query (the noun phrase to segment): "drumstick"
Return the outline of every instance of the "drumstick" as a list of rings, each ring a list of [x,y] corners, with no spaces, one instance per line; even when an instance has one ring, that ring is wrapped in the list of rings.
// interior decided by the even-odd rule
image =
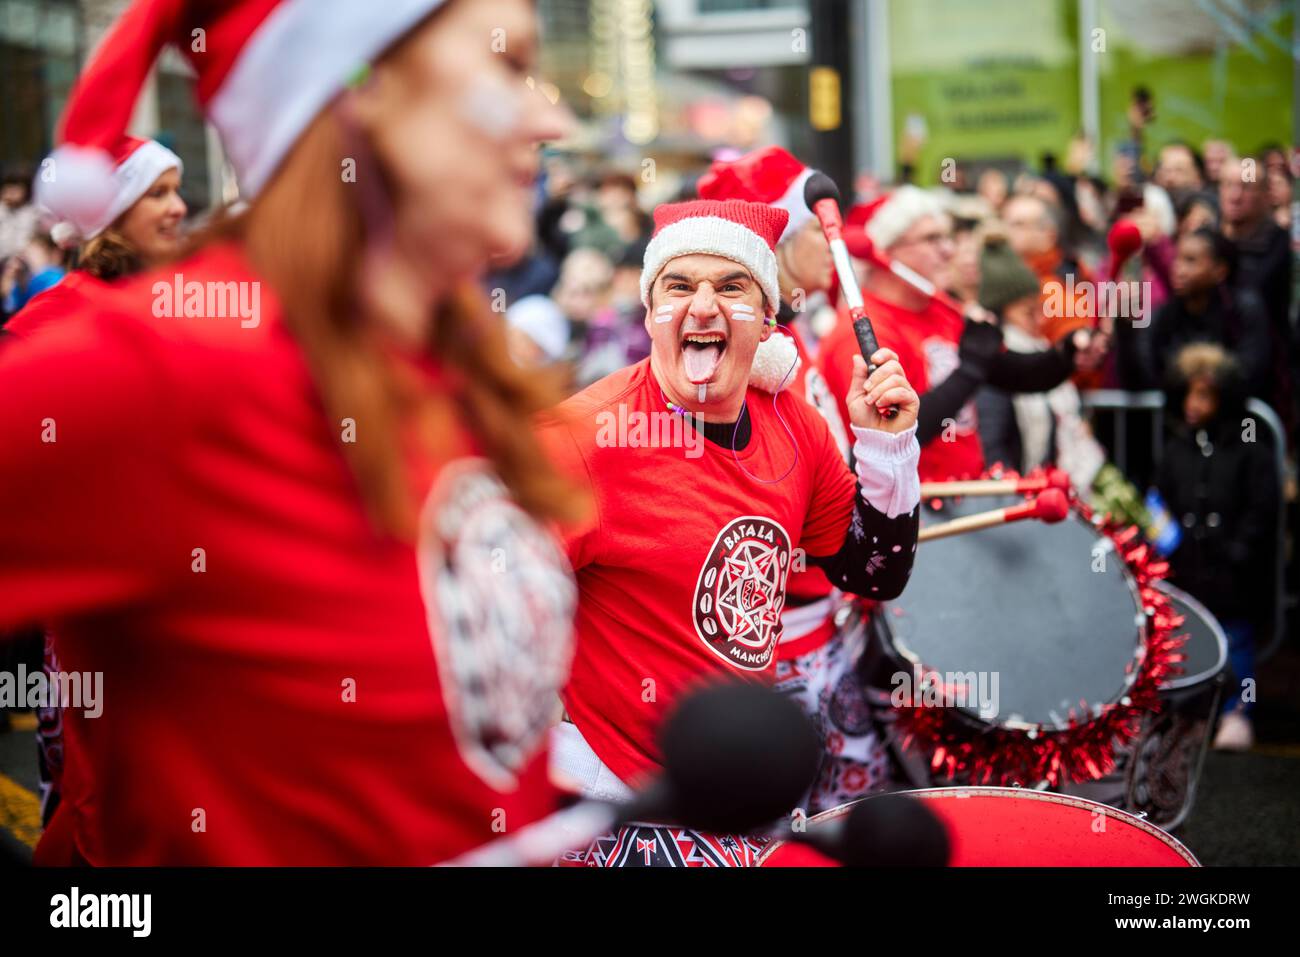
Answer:
[[[839,207],[839,192],[834,182],[823,173],[814,172],[805,183],[804,197],[807,208],[816,215],[830,247],[837,277],[847,305],[860,350],[868,366],[868,375],[876,369],[871,357],[880,349],[870,321],[866,313],[862,296],[842,234],[843,227]],[[893,419],[898,413],[897,407],[887,406],[877,410],[885,419]]]
[[[1125,262],[1141,249],[1143,242],[1140,230],[1131,220],[1120,220],[1113,225],[1107,236],[1107,245],[1111,255],[1108,272],[1110,282],[1118,279]]]
[[[1062,470],[1054,468],[1040,476],[1016,479],[925,482],[920,485],[922,499],[962,496],[983,496],[1038,493],[1050,488],[1056,488],[1068,493],[1070,486],[1069,475]]]
[[[922,528],[918,536],[918,541],[927,541],[984,529],[1020,520],[1036,518],[1048,524],[1062,521],[1069,512],[1068,501],[1064,492],[1054,487],[1045,490],[1034,499],[1018,505],[1001,508],[962,517],[943,523]]]

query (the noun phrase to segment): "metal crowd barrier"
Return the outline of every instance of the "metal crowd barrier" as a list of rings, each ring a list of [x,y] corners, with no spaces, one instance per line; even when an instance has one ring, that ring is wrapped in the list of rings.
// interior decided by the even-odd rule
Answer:
[[[1279,494],[1276,527],[1273,624],[1266,643],[1260,641],[1257,656],[1258,663],[1267,660],[1280,646],[1286,632],[1285,551],[1286,516],[1283,492],[1286,482],[1286,435],[1280,418],[1269,405],[1255,398],[1247,400],[1246,411],[1264,424],[1271,434]],[[1164,394],[1159,391],[1134,392],[1110,389],[1084,391],[1081,396],[1084,407],[1091,411],[1105,411],[1113,414],[1115,423],[1113,461],[1119,470],[1128,476],[1127,461],[1128,418],[1130,414],[1148,414],[1153,417],[1152,440],[1153,462],[1158,465],[1162,457],[1164,441]]]

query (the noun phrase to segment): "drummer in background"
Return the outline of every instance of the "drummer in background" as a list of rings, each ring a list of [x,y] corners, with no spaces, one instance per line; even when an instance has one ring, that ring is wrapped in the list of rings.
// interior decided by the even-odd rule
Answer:
[[[1154,483],[1180,535],[1169,554],[1172,581],[1202,602],[1218,618],[1228,639],[1230,662],[1238,684],[1228,689],[1214,746],[1223,750],[1248,751],[1255,741],[1251,716],[1256,698],[1254,657],[1255,637],[1277,597],[1271,594],[1279,491],[1272,449],[1255,438],[1245,406],[1248,390],[1239,364],[1219,345],[1196,342],[1181,349],[1173,362],[1166,408],[1182,410],[1181,420],[1165,447]]]
[[[881,345],[896,352],[907,376],[921,394],[917,436],[922,448],[920,470],[922,481],[977,477],[985,468],[974,397],[984,383],[1012,393],[1050,391],[1077,369],[1092,369],[1101,360],[1105,336],[1067,337],[1051,349],[1029,355],[1005,352],[1001,334],[988,311],[972,305],[960,318],[887,270],[871,268],[863,288],[864,304]],[[947,279],[954,249],[950,219],[938,197],[906,184],[872,205],[851,212],[843,234],[851,254],[864,257],[863,240],[942,289]],[[836,397],[846,395],[859,345],[844,308],[836,328],[821,344],[817,364]]]
[[[859,357],[847,396],[858,476],[850,472],[823,419],[799,396],[751,389],[755,350],[772,334],[780,298],[776,248],[788,221],[787,211],[754,202],[702,200],[658,207],[640,282],[652,348],[650,358],[597,382],[562,405],[543,433],[553,452],[593,485],[597,512],[589,522],[567,527],[564,537],[579,586],[578,644],[570,682],[563,693],[566,716],[553,735],[553,767],[591,797],[621,800],[659,768],[655,732],[681,693],[699,683],[735,680],[772,684],[789,568],[805,554],[838,588],[881,600],[898,595],[909,577],[917,540],[919,501],[914,394],[890,351],[876,352],[874,374]],[[593,866],[693,864],[727,866],[750,864],[758,845],[746,837],[707,835],[647,826],[628,828],[594,842],[584,861]],[[647,432],[673,432],[689,441],[647,442]],[[886,420],[877,407],[897,405],[897,417]]]
[[[791,572],[782,617],[782,635],[776,651],[776,690],[795,699],[816,725],[823,741],[824,759],[805,808],[813,814],[886,787],[889,779],[889,755],[871,717],[863,686],[854,673],[864,635],[863,616],[837,616],[846,601],[817,565]],[[824,233],[804,199],[804,185],[814,171],[780,147],[768,147],[730,162],[715,162],[696,186],[702,199],[759,201],[786,211],[790,217],[776,248],[781,303],[776,317],[781,332],[760,344],[755,359],[755,373],[783,375],[793,364],[784,349],[797,352],[799,362],[792,375],[792,389],[820,413],[847,464],[851,448],[839,405],[813,362],[803,336],[810,304],[830,291],[835,267]]]

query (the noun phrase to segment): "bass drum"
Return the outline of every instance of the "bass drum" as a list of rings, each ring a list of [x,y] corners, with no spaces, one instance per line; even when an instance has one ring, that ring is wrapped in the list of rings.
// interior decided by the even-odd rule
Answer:
[[[1198,860],[1183,844],[1162,829],[1114,807],[1081,798],[1049,792],[997,787],[950,787],[899,792],[928,802],[928,807],[941,819],[948,833],[951,852],[950,867],[1200,867]],[[758,858],[757,866],[795,867],[837,865],[802,845],[775,841]],[[849,813],[858,802],[851,802],[808,819],[810,829],[823,826]]]
[[[882,654],[863,674],[873,689],[890,693],[898,758],[916,783],[1064,788],[1073,783],[1100,779],[1113,771],[1118,751],[1131,742],[1144,715],[1161,707],[1160,682],[1178,669],[1178,646],[1171,633],[1175,619],[1165,595],[1153,587],[1163,570],[1134,531],[1111,528],[1075,499],[1065,520],[1053,525],[1025,521],[925,542],[917,552],[913,574],[904,593],[886,604],[873,621]],[[922,508],[922,527],[1024,501],[1018,495],[932,501]]]

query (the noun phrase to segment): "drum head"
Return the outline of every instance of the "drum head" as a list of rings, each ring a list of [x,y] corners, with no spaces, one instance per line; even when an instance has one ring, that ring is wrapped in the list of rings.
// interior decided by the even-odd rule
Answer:
[[[901,792],[926,801],[948,830],[951,852],[950,867],[1014,867],[1198,867],[1197,859],[1185,846],[1163,830],[1123,811],[1093,801],[1048,792],[1006,788],[950,787]],[[796,845],[779,845],[766,851],[758,863],[763,866],[827,866],[824,858]],[[829,810],[808,820],[810,830],[849,813],[858,801]]]
[[[1175,634],[1186,634],[1187,638],[1181,649],[1185,659],[1182,664],[1182,674],[1161,683],[1161,688],[1167,690],[1186,688],[1211,680],[1223,670],[1227,663],[1227,639],[1217,619],[1198,601],[1182,590],[1162,580],[1155,586],[1167,595],[1176,613],[1183,617],[1183,623],[1175,630]]]
[[[1065,521],[1052,525],[1026,521],[926,542],[917,551],[913,574],[903,594],[885,608],[885,624],[899,661],[922,665],[958,682],[980,682],[966,701],[954,702],[969,717],[1011,727],[1066,728],[1072,708],[1081,721],[1081,700],[1090,708],[1118,701],[1133,682],[1145,627],[1132,577],[1112,542],[1073,512]],[[923,509],[923,525],[1020,502],[1018,496],[948,500],[939,512]]]

